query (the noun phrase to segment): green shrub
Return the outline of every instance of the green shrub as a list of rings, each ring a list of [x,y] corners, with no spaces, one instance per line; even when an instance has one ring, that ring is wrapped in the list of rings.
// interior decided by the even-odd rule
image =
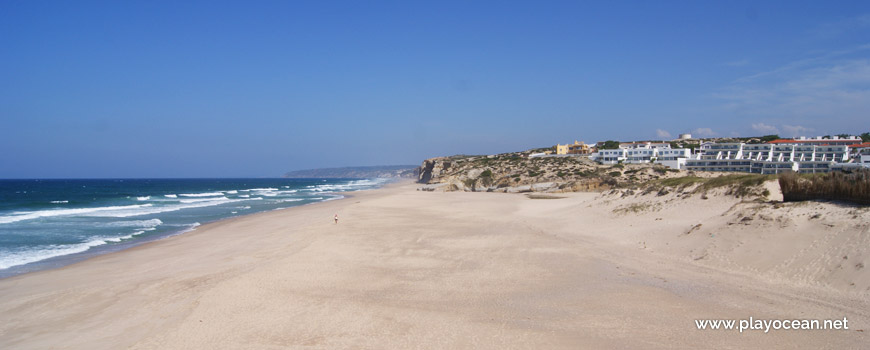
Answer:
[[[774,175],[746,174],[735,175],[726,175],[707,179],[703,186],[706,188],[716,188],[725,186],[734,185],[742,188],[756,186],[760,185],[766,181],[777,177]]]
[[[681,177],[665,179],[659,181],[660,184],[664,186],[675,187],[686,187],[692,185],[696,183],[702,182],[706,179],[694,176],[684,176],[686,177]]]

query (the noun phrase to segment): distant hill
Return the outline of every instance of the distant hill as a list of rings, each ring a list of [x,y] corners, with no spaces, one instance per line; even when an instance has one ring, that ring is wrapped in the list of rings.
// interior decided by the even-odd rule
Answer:
[[[287,173],[282,177],[289,178],[411,178],[416,179],[418,175],[418,165],[395,165],[393,166],[371,166],[353,167],[329,168],[302,170],[292,171]]]

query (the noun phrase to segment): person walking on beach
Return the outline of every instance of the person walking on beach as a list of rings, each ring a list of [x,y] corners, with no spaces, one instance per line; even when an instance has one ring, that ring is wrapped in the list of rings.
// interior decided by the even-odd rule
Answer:
[[[335,214],[334,217],[335,224],[339,223],[338,222],[338,214]]]

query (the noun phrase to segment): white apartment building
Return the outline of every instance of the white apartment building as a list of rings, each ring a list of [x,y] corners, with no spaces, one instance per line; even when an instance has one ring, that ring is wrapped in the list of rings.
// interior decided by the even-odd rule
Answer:
[[[798,140],[791,142],[787,140],[776,140],[780,142],[761,144],[723,143],[706,143],[701,146],[701,151],[696,159],[691,159],[686,162],[685,168],[689,170],[706,171],[747,172],[765,174],[774,174],[789,171],[805,173],[828,172],[834,163],[844,163],[849,161],[849,146],[844,144],[822,144],[818,142],[809,143]]]
[[[634,148],[626,150],[626,162],[633,164],[649,163],[655,159],[658,149],[654,148]]]
[[[622,162],[630,164],[635,164],[652,163],[661,164],[669,168],[680,169],[691,155],[691,149],[671,149],[670,144],[666,143],[639,142],[637,143],[621,143],[618,149],[603,149],[593,154],[590,158],[597,161],[602,164],[616,164]]]
[[[664,143],[642,142],[632,142],[630,143],[620,143],[619,148],[626,149],[651,149],[670,148],[670,143]]]
[[[693,157],[691,149],[671,149],[668,143],[637,142],[633,143],[621,143],[618,149],[600,150],[589,157],[603,164],[627,163],[632,164],[655,163],[671,168],[701,171],[742,172],[768,174],[787,172],[813,173],[828,172],[834,169],[850,168],[850,147],[858,148],[856,153],[851,156],[858,167],[870,167],[870,143],[861,145],[861,140],[855,137],[843,138],[834,137],[827,139],[819,137],[811,138],[802,137],[797,139],[776,140],[766,144],[720,143],[705,142],[701,145]]]
[[[866,164],[870,167],[870,148],[868,148],[860,151],[858,161],[862,164]]]
[[[687,161],[692,155],[690,149],[675,149],[667,148],[665,149],[658,149],[657,152],[655,163],[660,164],[673,169],[683,169]]]
[[[870,142],[860,144],[851,146],[849,147],[852,152],[852,159],[857,163],[870,165]]]
[[[627,150],[622,148],[617,149],[602,149],[597,152],[592,154],[590,158],[597,161],[602,164],[615,164],[623,162],[627,159]]]

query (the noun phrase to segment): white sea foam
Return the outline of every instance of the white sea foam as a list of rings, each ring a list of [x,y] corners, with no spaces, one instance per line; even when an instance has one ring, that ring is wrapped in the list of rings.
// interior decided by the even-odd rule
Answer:
[[[244,201],[244,199],[231,200],[227,199],[223,199],[219,200],[214,200],[195,203],[190,203],[153,207],[124,210],[119,210],[86,214],[83,216],[110,217],[130,217],[153,214],[176,211],[186,209],[212,206],[235,202]]]
[[[155,230],[152,228],[134,232],[128,235],[117,237],[101,237],[95,238],[83,243],[75,244],[49,245],[42,246],[25,251],[7,251],[0,249],[0,270],[35,262],[55,257],[85,252],[93,247],[103,245],[110,242],[114,243],[130,239],[147,231]],[[179,234],[191,231],[200,225],[199,221],[189,225],[185,225],[186,229],[179,232]]]
[[[209,192],[205,193],[199,193],[183,194],[179,194],[179,196],[186,197],[208,197],[221,196],[225,195],[221,192]]]
[[[388,179],[374,179],[372,180],[357,180],[351,181],[345,184],[338,184],[324,185],[318,186],[318,189],[325,191],[333,192],[337,192],[354,191],[368,189],[376,187],[384,184],[388,182]]]
[[[156,219],[142,220],[133,220],[119,221],[104,223],[96,224],[103,227],[155,227],[164,224],[162,220],[154,218]]]
[[[152,206],[150,204],[144,204],[140,205],[116,206],[87,208],[65,209],[42,210],[38,211],[20,212],[13,212],[12,215],[6,215],[0,216],[0,224],[6,223],[10,223],[41,218],[44,217],[69,216],[78,215],[97,214],[101,212],[108,212],[122,210],[131,210],[144,208]]]
[[[279,193],[275,191],[280,191],[276,188],[257,188],[255,189],[251,189],[251,192],[255,195],[259,195],[269,197],[274,197],[278,195]]]
[[[4,215],[0,216],[0,224],[12,223],[26,220],[30,220],[47,217],[68,216],[103,217],[116,217],[121,218],[175,211],[185,209],[211,206],[247,200],[261,200],[262,198],[239,199],[233,200],[224,197],[193,203],[186,203],[178,205],[156,206],[148,204],[86,208],[66,209],[58,209],[22,212],[14,212],[9,215]]]
[[[382,184],[386,182],[386,180],[357,180],[351,181],[345,184],[337,184],[319,185],[314,188],[313,191],[347,191],[358,190],[363,188],[376,186]]]
[[[92,247],[106,244],[107,242],[101,239],[95,239],[87,242],[76,244],[52,245],[45,245],[33,250],[23,251],[4,251],[0,250],[0,269],[6,269],[10,267],[22,265],[55,257],[83,252],[88,250]]]
[[[201,225],[199,222],[194,222],[193,224],[187,225],[187,228],[177,233],[177,234],[181,234],[189,232],[195,230],[196,228],[197,227]]]
[[[352,191],[380,185],[388,181],[378,180],[357,180],[338,184],[321,184],[309,186],[305,189],[299,190],[286,186],[232,190],[213,192],[155,195],[162,199],[154,199],[150,196],[130,197],[140,201],[150,201],[137,205],[112,206],[85,208],[8,212],[0,214],[0,224],[17,222],[25,220],[63,216],[125,218],[196,208],[223,205],[228,203],[268,199],[268,203],[298,202],[308,200],[318,201],[345,198],[343,196],[326,192]],[[8,250],[0,248],[0,269],[26,264],[59,256],[84,252],[96,246],[128,240],[149,231],[153,231],[165,224],[158,218],[146,220],[116,220],[106,223],[95,222],[90,225],[102,227],[127,227],[130,233],[125,235],[93,238],[86,242],[75,244],[63,244],[38,246],[24,251]],[[228,206],[234,215],[246,210],[250,210],[252,206]],[[181,225],[183,229],[178,234],[193,230],[201,224],[196,223],[188,225]],[[309,198],[291,196],[298,191],[317,196]],[[69,201],[51,201],[52,204],[67,204]]]
[[[179,202],[184,203],[195,203],[213,201],[225,201],[230,199],[226,197],[220,197],[216,198],[214,197],[210,197],[208,198],[184,199],[179,200]]]
[[[131,234],[119,237],[106,238],[102,239],[108,242],[119,242],[123,240],[126,240],[131,239],[135,236],[140,235],[146,232],[146,230],[140,230],[142,231],[137,231]]]
[[[84,243],[72,244],[46,245],[25,251],[13,251],[11,252],[0,250],[0,270],[56,257],[84,252],[93,247],[103,245],[111,242],[115,243],[130,239],[147,231],[152,231],[157,228],[149,227],[124,236],[116,237],[95,237]],[[163,223],[158,219],[150,220],[137,220],[121,222],[107,223],[119,226],[143,226],[150,224],[155,226]],[[200,224],[196,223],[194,227]]]

